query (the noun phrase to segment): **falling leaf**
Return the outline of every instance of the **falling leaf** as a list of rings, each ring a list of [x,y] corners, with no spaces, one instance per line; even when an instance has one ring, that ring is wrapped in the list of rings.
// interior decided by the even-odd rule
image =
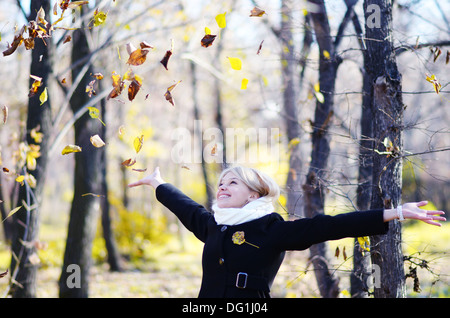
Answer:
[[[30,75],[30,76],[34,81],[32,84],[32,85],[29,92],[28,97],[32,97],[37,94],[38,89],[42,84],[42,78],[34,75]]]
[[[230,66],[231,64],[232,69],[237,70],[241,70],[242,66],[242,63],[240,59],[238,58],[232,57],[228,57],[228,58],[230,62]]]
[[[179,81],[178,82],[174,84],[169,87],[168,88],[164,96],[165,96],[166,100],[170,102],[174,107],[175,105],[175,104],[172,97],[171,92],[181,81],[181,80]]]
[[[220,27],[218,28],[225,28],[226,26],[226,12],[222,14],[218,14],[215,18],[216,21],[218,26]]]
[[[327,50],[323,50],[323,52],[322,52],[325,59],[329,60],[330,58],[330,54]]]
[[[100,111],[95,107],[88,107],[90,117],[94,119],[98,119],[104,126],[106,126],[104,122],[99,118],[100,116]]]
[[[137,49],[131,53],[127,63],[128,64],[136,66],[142,65],[146,60],[146,57],[149,52],[149,50],[145,49],[139,49],[141,48]]]
[[[211,32],[210,28],[206,27],[205,28],[205,35],[210,35],[211,33]]]
[[[145,41],[142,41],[140,44],[141,49],[153,49],[153,46],[152,46]]]
[[[142,79],[136,75],[135,74],[134,78],[128,88],[128,97],[130,101],[134,100],[134,99],[136,95],[140,89],[142,85]]]
[[[440,48],[438,47],[437,47],[434,49],[430,47],[430,49],[433,54],[433,62],[437,62],[436,61],[441,54],[442,52]]]
[[[265,11],[257,7],[255,7],[251,10],[250,15],[250,17],[262,17],[265,13]]]
[[[23,184],[24,179],[25,181],[25,176],[21,175],[20,175],[14,180],[17,182]]]
[[[435,92],[436,92],[438,95],[442,86],[435,76],[434,74],[430,75],[432,76],[426,75],[426,80],[431,83],[433,84]]]
[[[111,78],[112,76],[113,84],[112,82],[113,88],[113,89],[108,96],[107,99],[118,97],[121,93],[124,87],[124,82],[121,77],[120,75],[115,72],[113,72]]]
[[[64,39],[63,44],[70,42],[72,39],[73,38],[69,35],[67,35]]]
[[[216,35],[207,34],[202,38],[201,42],[201,46],[206,48],[210,46],[211,46],[214,41],[216,37]]]
[[[99,26],[105,23],[107,17],[107,13],[106,13],[102,11],[98,11],[98,8],[94,13],[94,26]]]
[[[135,153],[139,153],[140,149],[141,150],[143,143],[144,139],[144,135],[141,135],[141,137],[137,137],[135,138],[133,143],[135,151],[137,152]]]
[[[5,104],[2,108],[3,120],[3,124],[6,124],[8,116],[8,108]]]
[[[102,195],[91,193],[86,193],[81,195],[82,197],[87,196],[93,196],[100,197],[104,197],[106,196]]]
[[[93,76],[98,80],[102,80],[104,78],[103,74],[98,72],[99,73],[94,73]]]
[[[43,139],[43,133],[39,132],[40,128],[40,126],[33,128],[30,132],[30,136],[34,141],[36,143],[41,143]]]
[[[137,169],[139,168],[133,168],[132,171],[141,172],[146,172],[147,170],[147,168]]]
[[[8,273],[8,269],[4,272],[0,273],[0,278],[1,278],[5,277]]]
[[[93,96],[91,95],[96,95],[96,93],[93,86],[94,86],[94,85],[96,81],[97,80],[94,80],[90,81],[88,85],[86,87],[86,94],[87,92],[90,99]]]
[[[241,84],[241,88],[242,90],[246,90],[247,89],[247,85],[249,81],[247,78],[243,78]]]
[[[82,150],[82,148],[76,145],[67,145],[62,151],[62,155],[65,155],[71,153],[77,152],[81,152]]]
[[[96,134],[96,135],[90,137],[90,141],[94,147],[99,148],[100,148],[106,145],[99,135]]]
[[[168,62],[172,54],[172,50],[167,50],[169,51],[166,51],[165,55],[161,61],[159,62],[166,68],[164,69],[168,70]]]
[[[17,207],[9,212],[9,214],[3,219],[2,223],[8,218],[10,217],[21,209],[22,206],[18,206],[20,207]]]
[[[218,146],[219,145],[215,144],[214,145],[211,150],[210,154],[212,155],[210,156],[217,156]]]
[[[121,163],[121,165],[128,167],[133,166],[136,162],[136,160],[134,159],[130,158],[126,160]]]
[[[46,102],[48,98],[47,87],[45,87],[43,92],[41,94],[39,98],[40,102],[41,102],[40,105],[42,105]]]
[[[257,55],[259,55],[261,51],[264,40],[262,40],[257,51]]]
[[[25,32],[26,28],[25,24],[21,29],[18,34],[14,36],[14,39],[12,44],[10,46],[8,43],[8,48],[4,51],[3,52],[3,56],[7,56],[13,54],[16,50],[23,42],[24,38],[23,37],[23,33]]]

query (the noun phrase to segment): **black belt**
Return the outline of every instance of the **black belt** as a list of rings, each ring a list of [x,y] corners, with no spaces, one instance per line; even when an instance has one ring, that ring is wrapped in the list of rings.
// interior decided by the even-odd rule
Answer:
[[[267,282],[265,278],[261,276],[252,275],[244,272],[240,272],[236,274],[229,273],[227,276],[227,285],[236,287],[242,289],[249,289],[260,290],[268,293],[270,290]]]

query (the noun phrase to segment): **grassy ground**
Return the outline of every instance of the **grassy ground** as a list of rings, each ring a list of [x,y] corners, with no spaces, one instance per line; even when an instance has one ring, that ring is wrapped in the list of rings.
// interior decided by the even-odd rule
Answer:
[[[169,248],[156,250],[147,260],[128,264],[128,270],[120,273],[109,272],[106,264],[96,264],[92,269],[90,283],[90,297],[100,298],[105,297],[121,298],[138,297],[180,298],[197,296],[201,279],[201,244],[189,237],[187,247],[182,253],[180,247],[174,242],[168,244]],[[404,228],[403,236],[404,244],[404,255],[412,257],[410,262],[405,262],[405,271],[409,272],[411,266],[416,267],[421,289],[420,293],[413,292],[413,279],[407,278],[408,297],[450,297],[450,270],[448,266],[450,259],[450,223],[445,224],[442,228],[431,227],[421,223],[415,223]],[[272,297],[318,297],[319,295],[312,267],[308,265],[308,251],[288,252],[272,288]],[[45,298],[59,297],[57,283],[61,269],[60,263],[64,242],[62,238],[57,236],[54,231],[50,231],[47,238],[48,248],[40,253],[40,257],[43,262],[38,274],[37,296]],[[340,279],[341,297],[349,297],[349,273],[352,267],[352,253],[353,239],[328,242],[332,265]],[[0,243],[0,273],[7,268],[10,260],[10,253],[4,244]],[[0,296],[4,296],[9,279],[9,275],[0,279]],[[337,246],[341,252],[338,258],[334,256]],[[347,260],[343,256],[344,246],[347,254]],[[416,264],[427,265],[427,268],[422,268]]]

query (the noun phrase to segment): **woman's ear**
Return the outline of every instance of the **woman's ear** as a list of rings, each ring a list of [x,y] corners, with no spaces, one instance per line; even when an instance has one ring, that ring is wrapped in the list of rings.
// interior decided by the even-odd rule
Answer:
[[[258,193],[257,192],[253,192],[249,197],[247,201],[250,202],[255,200],[259,198],[260,197]]]

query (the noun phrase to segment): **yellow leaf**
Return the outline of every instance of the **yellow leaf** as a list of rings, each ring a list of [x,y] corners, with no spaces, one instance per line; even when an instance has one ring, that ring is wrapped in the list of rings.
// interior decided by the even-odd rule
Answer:
[[[247,89],[247,85],[249,81],[247,78],[243,78],[241,84],[241,89],[243,90]]]
[[[225,28],[226,26],[226,12],[222,14],[218,14],[215,18],[216,21],[220,29],[221,28]]]
[[[39,98],[40,102],[41,102],[40,105],[42,105],[46,102],[48,98],[47,87],[45,87],[43,92],[41,94]]]
[[[324,58],[328,60],[329,58],[330,60],[330,54],[327,50],[323,50],[323,54]]]
[[[211,33],[211,32],[210,28],[206,27],[205,28],[205,35],[210,35]]]
[[[232,69],[237,70],[241,70],[242,66],[242,63],[240,59],[238,58],[232,57],[228,57],[228,58],[230,62],[230,66],[231,64]]]
[[[105,124],[99,117],[100,112],[99,111],[96,107],[88,107],[90,117],[94,119],[98,119],[104,126],[106,126]]]
[[[3,219],[2,223],[8,218],[20,210],[22,206],[18,206],[20,207],[17,207],[9,212],[9,214],[4,218],[6,219]]]
[[[94,26],[98,26],[104,24],[106,20],[108,14],[102,11],[98,11],[96,10],[94,14]]]
[[[99,135],[95,135],[90,137],[90,141],[94,147],[100,148],[104,146],[105,146],[105,144],[103,140],[101,139]]]
[[[62,154],[63,155],[65,155],[71,153],[77,152],[81,152],[82,150],[82,148],[76,145],[68,145],[63,149]]]
[[[362,250],[364,256],[364,252],[369,252],[370,250],[370,244],[369,237],[367,236],[363,237],[358,237],[357,239],[361,250]]]
[[[25,177],[26,176],[20,175],[14,180],[17,182],[22,183],[24,181]]]
[[[141,149],[143,144],[144,136],[145,135],[141,135],[141,137],[136,137],[133,144],[134,144],[134,148],[136,152],[136,154],[137,152],[138,154]]]
[[[319,92],[320,90],[320,83],[316,83],[314,86],[314,88],[315,92]]]

